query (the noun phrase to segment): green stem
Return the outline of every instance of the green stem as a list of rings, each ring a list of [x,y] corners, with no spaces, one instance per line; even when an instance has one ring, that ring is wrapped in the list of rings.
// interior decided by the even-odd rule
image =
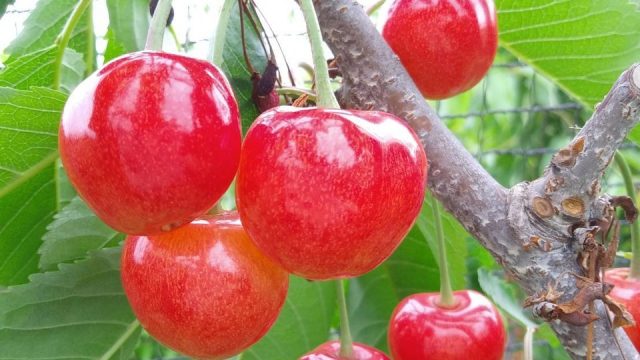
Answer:
[[[349,323],[345,292],[345,280],[336,280],[338,299],[338,303],[340,314],[340,354],[339,352],[340,358],[351,359],[353,355],[353,343],[350,331],[350,327]]]
[[[314,92],[304,89],[297,88],[293,87],[282,87],[280,88],[276,88],[276,92],[280,95],[285,95],[298,96],[307,95],[309,100],[314,101],[316,100],[316,95]]]
[[[431,202],[436,232],[436,236],[438,248],[438,252],[440,272],[440,297],[438,303],[439,306],[446,308],[450,308],[455,307],[457,303],[453,295],[450,279],[446,254],[446,248],[445,246],[444,233],[439,209],[439,205],[436,199],[432,195]]]
[[[216,66],[221,66],[223,62],[223,54],[227,28],[228,28],[228,23],[234,6],[237,2],[237,0],[225,0],[219,17],[217,26],[210,42],[213,46],[210,46],[208,59],[209,57]]]
[[[88,26],[89,30],[87,33],[87,50],[85,56],[85,76],[89,76],[93,72],[94,68],[93,68],[95,60],[95,39],[93,17],[93,4],[91,1],[86,11],[88,12]]]
[[[314,66],[315,70],[315,82],[317,90],[317,99],[316,103],[319,108],[340,108],[336,98],[331,87],[326,60],[323,53],[321,32],[315,10],[313,6],[312,0],[301,0],[300,4],[305,20],[307,27],[308,36],[310,40]]]
[[[528,326],[526,328],[526,332],[524,338],[523,347],[524,353],[523,360],[533,360],[533,342],[534,334],[537,328]]]
[[[184,49],[178,38],[177,34],[173,26],[171,24],[168,28],[170,34],[175,44],[177,51],[182,52],[184,52]]]
[[[59,91],[60,87],[62,68],[62,63],[65,51],[72,35],[73,31],[80,20],[84,12],[90,4],[92,0],[80,0],[76,5],[64,26],[61,32],[55,40],[55,45],[57,48],[56,56],[54,62],[54,71],[53,88]]]
[[[171,0],[159,0],[150,24],[145,45],[145,50],[160,51],[162,50],[162,46],[167,20],[171,10]]]
[[[632,260],[631,261],[629,278],[640,279],[640,224],[637,219],[631,225]],[[616,152],[614,159],[621,173],[625,186],[627,194],[632,200],[637,207],[637,201],[631,171],[625,158],[620,152]]]
[[[368,16],[369,15],[370,16],[380,8],[386,1],[387,0],[379,0],[368,8],[366,12]]]

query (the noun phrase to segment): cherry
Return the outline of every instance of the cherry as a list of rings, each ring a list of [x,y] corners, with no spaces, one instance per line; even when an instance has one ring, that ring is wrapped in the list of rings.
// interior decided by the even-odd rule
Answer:
[[[388,338],[391,354],[394,360],[405,360],[428,359],[466,360],[470,358],[487,360],[502,359],[505,346],[505,331],[500,314],[490,301],[481,294],[471,290],[455,291],[454,297],[457,304],[451,308],[444,308],[438,305],[440,293],[423,293],[411,295],[399,303],[393,313],[389,327]]]
[[[241,134],[238,108],[230,86],[221,71],[208,62],[173,54],[146,51],[126,55],[114,60],[82,82],[69,97],[63,112],[59,140],[60,155],[68,175],[81,196],[101,219],[116,230],[129,234],[156,234],[189,222],[211,208],[228,188],[236,172],[240,156]]]
[[[629,278],[629,268],[615,268],[605,271],[605,281],[614,285],[614,287],[609,295],[615,300],[621,303],[625,306],[636,322],[634,326],[625,327],[624,329],[637,350],[640,351],[640,280]]]
[[[285,300],[288,287],[288,276],[286,272],[266,257],[254,246],[241,226],[237,213],[233,212],[196,220],[171,232],[153,236],[129,236],[126,240],[122,256],[122,279],[125,292],[133,310],[143,327],[155,338],[170,348],[195,358],[225,359],[239,353],[260,339],[275,321]]]
[[[497,47],[497,28],[495,8],[493,0],[467,0],[463,1],[443,0],[396,0],[392,6],[382,32],[384,38],[396,54],[423,95],[430,99],[442,99],[454,96],[471,88],[483,78],[493,61]]]
[[[317,280],[358,276],[371,270],[387,258],[399,244],[414,222],[423,202],[426,180],[427,158],[416,135],[403,121],[388,113],[314,108],[277,107],[259,116],[247,133],[243,146],[236,187],[237,204],[242,221],[251,238],[261,250],[291,272],[304,278]]]
[[[322,344],[310,352],[302,356],[299,360],[389,360],[388,356],[381,351],[367,345],[355,342],[353,344],[353,356],[347,359],[339,355],[340,349],[340,341],[330,341]]]

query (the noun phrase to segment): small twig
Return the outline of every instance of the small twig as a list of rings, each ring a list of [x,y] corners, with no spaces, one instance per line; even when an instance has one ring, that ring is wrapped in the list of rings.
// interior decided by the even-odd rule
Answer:
[[[249,71],[252,75],[256,73],[256,71],[252,65],[247,53],[247,49],[245,36],[244,17],[244,10],[242,4],[242,0],[238,0],[239,9],[240,15],[241,40],[242,44],[243,54],[244,59]]]
[[[288,62],[287,58],[279,41],[278,37],[271,26],[268,20],[254,1],[250,0],[256,10],[258,14],[263,20],[266,24],[274,39],[282,56],[283,57],[291,85],[295,87],[295,80],[290,66]],[[280,87],[283,84],[279,83]],[[281,81],[281,79],[278,80]]]
[[[257,23],[253,17],[249,8],[244,0],[240,0],[241,5],[243,9],[243,13],[247,16],[255,32],[258,36],[260,41],[261,46],[265,54],[265,57],[269,58],[273,53],[272,46],[267,36],[266,38],[269,48],[269,52],[267,49],[263,41],[262,36],[259,36],[260,32],[261,34],[260,28]]]
[[[367,15],[370,16],[380,8],[386,1],[387,0],[378,0],[378,1],[369,7],[366,11]]]

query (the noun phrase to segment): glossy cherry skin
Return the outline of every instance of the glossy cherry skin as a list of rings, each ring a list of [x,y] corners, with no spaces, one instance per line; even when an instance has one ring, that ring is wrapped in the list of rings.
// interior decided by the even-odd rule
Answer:
[[[382,33],[384,38],[396,54],[424,96],[429,99],[442,99],[451,97],[470,89],[482,79],[492,64],[497,48],[497,25],[495,7],[492,0],[397,0],[392,5]]]
[[[153,236],[127,236],[122,256],[121,272],[124,289],[132,309],[142,325],[152,336],[165,345],[188,356],[200,359],[226,359],[242,351],[260,339],[274,323],[285,300],[288,288],[288,275],[282,268],[266,257],[254,246],[241,226],[238,215],[234,212],[196,220],[171,232]]]
[[[457,302],[457,306],[450,309],[443,308],[437,305],[440,293],[423,293],[411,295],[399,303],[393,313],[389,327],[388,338],[391,355],[394,360],[466,360],[471,359],[496,360],[503,359],[506,337],[502,319],[499,313],[492,303],[480,293],[471,290],[455,291],[454,296]]]
[[[389,357],[381,351],[377,349],[361,343],[353,342],[353,356],[349,358],[344,358],[339,355],[340,349],[340,341],[330,341],[322,344],[308,353],[302,356],[299,360],[389,360]]]
[[[351,111],[331,109],[279,107],[261,114],[247,133],[244,141],[236,186],[237,206],[243,223],[251,238],[264,253],[274,259],[289,271],[304,278],[318,280],[358,276],[371,270],[387,258],[399,244],[414,222],[422,206],[427,176],[427,159],[420,142],[412,130],[400,118],[381,112]]]
[[[640,280],[629,278],[629,268],[616,268],[605,271],[605,281],[614,285],[614,287],[608,296],[625,305],[627,310],[633,317],[636,323],[635,326],[624,327],[624,329],[637,350],[640,351]]]
[[[157,52],[139,52],[126,55],[114,60],[82,82],[71,94],[64,108],[59,134],[59,147],[62,160],[69,177],[81,196],[102,220],[116,230],[129,234],[142,235],[157,234],[189,222],[209,210],[225,192],[235,175],[240,156],[241,134],[238,107],[229,84],[220,70],[207,62],[179,55]]]

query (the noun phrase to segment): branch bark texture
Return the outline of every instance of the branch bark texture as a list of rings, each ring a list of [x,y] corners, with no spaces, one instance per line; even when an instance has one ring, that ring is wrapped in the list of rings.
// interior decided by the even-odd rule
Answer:
[[[429,159],[429,189],[461,223],[504,267],[529,295],[539,294],[553,285],[559,295],[558,302],[571,301],[579,291],[574,274],[584,274],[577,257],[583,250],[585,236],[595,233],[611,210],[611,197],[600,194],[599,181],[618,147],[632,127],[640,120],[640,69],[635,66],[623,73],[606,98],[597,108],[593,116],[570,144],[556,154],[545,172],[539,179],[506,189],[495,181],[478,163],[447,128],[424,100],[397,58],[386,44],[360,5],[352,0],[314,0],[324,38],[335,55],[343,77],[343,82],[338,94],[342,106],[346,108],[383,110],[406,119],[420,137]],[[596,300],[597,316],[594,333],[594,359],[640,359],[623,331],[613,330],[604,306]],[[586,359],[586,326],[578,326],[554,319],[551,324],[573,359]]]

